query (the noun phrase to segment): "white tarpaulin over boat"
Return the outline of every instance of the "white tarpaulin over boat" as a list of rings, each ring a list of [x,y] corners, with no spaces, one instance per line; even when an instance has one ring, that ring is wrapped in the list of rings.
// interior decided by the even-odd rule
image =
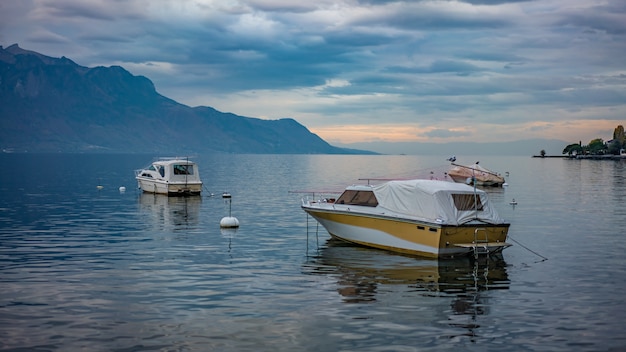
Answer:
[[[504,222],[489,201],[486,192],[463,184],[444,181],[426,180],[412,180],[392,181],[373,187],[373,191],[379,203],[379,207],[385,208],[394,212],[407,215],[431,222],[453,225],[459,225],[475,219],[494,224],[500,224]],[[476,207],[473,205],[476,198]],[[478,207],[478,211],[473,210]]]

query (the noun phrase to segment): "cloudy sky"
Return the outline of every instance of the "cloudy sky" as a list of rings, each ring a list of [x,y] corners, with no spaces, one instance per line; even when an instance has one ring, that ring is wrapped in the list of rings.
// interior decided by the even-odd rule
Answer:
[[[358,0],[329,1],[259,0],[11,0],[0,2],[0,45],[18,44],[23,48],[56,57],[65,56],[87,67],[121,65],[132,73],[152,79],[158,92],[189,106],[203,105],[245,116],[272,119],[292,117],[331,143],[375,141],[432,142],[465,141],[507,141],[544,137],[586,143],[595,138],[611,139],[613,130],[619,124],[626,125],[626,0],[432,0],[428,1]]]

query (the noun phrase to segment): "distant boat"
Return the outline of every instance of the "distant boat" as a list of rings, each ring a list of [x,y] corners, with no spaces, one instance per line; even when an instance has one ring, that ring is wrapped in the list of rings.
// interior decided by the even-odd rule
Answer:
[[[145,168],[136,170],[136,179],[138,182],[138,186],[143,192],[159,194],[164,194],[172,196],[181,195],[200,195],[202,188],[202,182],[200,178],[197,164],[187,159],[179,158],[162,158]]]
[[[390,181],[380,185],[355,185],[347,187],[338,199],[328,198],[317,200],[303,199],[301,208],[324,226],[331,236],[351,243],[403,253],[429,257],[442,258],[474,254],[475,256],[500,252],[509,245],[506,241],[510,224],[501,219],[491,204],[485,191],[462,184],[445,181],[419,179],[421,180],[400,180]]]
[[[474,165],[468,166],[460,165],[452,162],[453,167],[448,171],[448,175],[456,182],[469,184],[471,185],[475,183],[477,186],[500,187],[505,183],[504,177],[497,173],[480,166],[477,161]]]

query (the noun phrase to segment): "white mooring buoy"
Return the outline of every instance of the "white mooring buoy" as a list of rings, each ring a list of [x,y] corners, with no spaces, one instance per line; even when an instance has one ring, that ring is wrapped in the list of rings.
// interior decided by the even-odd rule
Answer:
[[[229,193],[225,192],[222,194],[222,198],[229,202],[229,216],[222,218],[220,222],[220,227],[223,228],[238,228],[239,226],[239,220],[236,218],[231,216],[232,202],[232,197]]]
[[[126,189],[126,187],[122,186],[120,187],[119,188],[119,192],[121,193],[125,193]]]
[[[229,216],[230,217],[225,217],[221,219],[220,223],[220,227],[223,228],[238,228],[239,226],[239,222],[237,218]]]

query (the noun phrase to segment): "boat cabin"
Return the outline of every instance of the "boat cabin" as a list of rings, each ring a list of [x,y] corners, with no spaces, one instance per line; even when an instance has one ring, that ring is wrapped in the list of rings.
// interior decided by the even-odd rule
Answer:
[[[464,184],[443,181],[423,180],[399,180],[385,183],[381,185],[353,185],[346,188],[336,201],[328,201],[337,205],[358,206],[383,209],[388,214],[395,213],[401,216],[407,216],[419,218],[425,221],[458,225],[475,219],[479,219],[488,223],[499,223],[503,221],[497,214],[494,208],[488,200],[486,192],[476,189]],[[364,207],[362,211],[368,211]]]
[[[138,176],[155,179],[168,180],[173,182],[180,181],[184,181],[199,180],[199,177],[196,164],[186,160],[164,160],[155,162],[146,168],[141,170]]]

